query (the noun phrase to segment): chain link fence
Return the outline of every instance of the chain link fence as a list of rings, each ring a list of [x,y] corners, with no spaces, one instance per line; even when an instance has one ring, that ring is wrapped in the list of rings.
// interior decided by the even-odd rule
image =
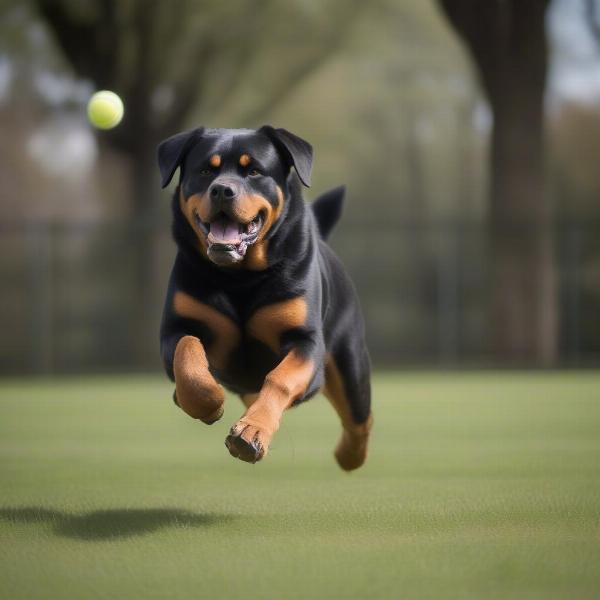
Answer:
[[[0,223],[0,370],[1,374],[105,372],[159,369],[158,334],[162,305],[175,248],[166,223],[143,225],[126,222],[96,223],[16,223]],[[454,220],[377,224],[376,237],[372,229],[344,223],[331,242],[349,270],[358,288],[367,324],[369,346],[375,365],[471,366],[489,363],[489,257],[487,232],[483,223]],[[560,362],[565,365],[589,365],[600,359],[600,222],[581,221],[558,224],[555,235],[560,307]],[[152,237],[147,263],[152,266],[143,294],[139,294],[139,256],[136,252],[141,236]],[[148,322],[140,329],[138,317],[142,308]]]

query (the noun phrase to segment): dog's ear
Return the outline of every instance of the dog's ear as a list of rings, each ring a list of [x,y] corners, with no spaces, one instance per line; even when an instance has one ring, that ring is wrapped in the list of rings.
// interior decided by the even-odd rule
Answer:
[[[187,152],[193,143],[201,137],[204,128],[198,128],[193,130],[182,132],[168,138],[160,143],[157,151],[159,168],[161,175],[161,185],[163,189],[169,184],[177,168],[180,167]]]
[[[310,187],[313,156],[313,150],[311,145],[307,142],[299,137],[284,129],[278,128],[276,129],[268,125],[264,125],[259,131],[265,133],[280,150],[288,162],[290,167],[294,167],[301,181],[306,187]]]

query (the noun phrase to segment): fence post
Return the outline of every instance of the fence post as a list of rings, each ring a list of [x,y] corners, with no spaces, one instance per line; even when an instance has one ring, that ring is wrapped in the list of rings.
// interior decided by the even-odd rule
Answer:
[[[567,228],[566,245],[566,250],[563,255],[562,275],[565,279],[565,308],[564,313],[566,321],[566,340],[567,352],[570,359],[579,362],[580,358],[580,287],[579,264],[581,252],[581,224],[572,221]]]
[[[438,298],[437,306],[438,314],[438,356],[441,363],[454,364],[458,361],[460,349],[460,318],[459,313],[460,291],[459,287],[460,267],[460,237],[459,224],[448,223],[446,226],[442,225],[440,239],[447,238],[447,244],[442,244],[441,253],[437,262]]]
[[[30,359],[26,369],[37,374],[49,374],[53,372],[54,366],[54,345],[53,341],[54,331],[54,311],[53,302],[54,298],[53,281],[53,238],[54,232],[51,226],[46,223],[31,223],[27,229],[28,246],[29,299],[30,328],[28,342]]]

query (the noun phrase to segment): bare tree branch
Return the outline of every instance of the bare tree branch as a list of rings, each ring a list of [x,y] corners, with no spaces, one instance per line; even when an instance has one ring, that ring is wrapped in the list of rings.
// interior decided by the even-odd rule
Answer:
[[[490,205],[489,210],[492,262],[491,321],[494,325],[491,334],[492,345],[499,358],[536,361],[542,364],[551,364],[557,356],[558,298],[556,292],[550,209],[545,194],[543,148],[543,101],[547,60],[545,14],[549,0],[437,0],[453,26],[468,48],[491,106],[494,118],[490,143]]]
[[[46,21],[69,62],[78,76],[93,79],[98,87],[110,87],[115,77],[120,49],[119,25],[117,15],[117,3],[110,0],[96,0],[94,4],[94,11],[97,15],[97,20],[91,19],[87,22],[74,16],[63,3],[57,0],[33,0],[41,15]],[[98,56],[102,56],[102,60],[98,60]]]
[[[365,8],[365,3],[361,1],[356,1],[350,6],[346,7],[342,17],[336,21],[334,31],[330,33],[326,44],[315,55],[287,71],[285,77],[279,80],[274,90],[264,99],[262,103],[245,113],[240,120],[242,124],[247,125],[256,124],[276,107],[282,104],[304,81],[310,74],[314,72],[330,59],[333,54],[339,50],[351,27]]]
[[[198,66],[196,72],[187,74],[187,76],[180,81],[174,84],[174,101],[167,114],[161,121],[161,130],[167,133],[171,133],[180,127],[185,118],[191,110],[198,102],[204,90],[203,85],[206,85],[206,79],[203,75],[204,68],[200,65],[209,65],[217,52],[217,46],[209,39],[204,38],[198,40],[192,53],[192,59]]]
[[[266,17],[274,4],[273,0],[264,0],[257,5],[251,4],[246,5],[245,13],[240,23],[241,27],[236,28],[231,35],[236,37],[236,44],[232,44],[232,53],[229,63],[227,72],[220,83],[221,94],[213,96],[206,104],[205,109],[208,114],[214,112],[223,102],[222,95],[229,97],[235,95],[236,89],[243,78],[244,72],[248,69],[255,57],[261,27],[265,26]]]

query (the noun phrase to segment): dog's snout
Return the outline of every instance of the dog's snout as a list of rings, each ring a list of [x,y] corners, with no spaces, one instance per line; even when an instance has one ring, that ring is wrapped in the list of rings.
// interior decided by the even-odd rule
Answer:
[[[234,199],[238,196],[239,191],[237,187],[232,183],[213,183],[210,188],[209,193],[211,200],[216,201],[230,201]]]

